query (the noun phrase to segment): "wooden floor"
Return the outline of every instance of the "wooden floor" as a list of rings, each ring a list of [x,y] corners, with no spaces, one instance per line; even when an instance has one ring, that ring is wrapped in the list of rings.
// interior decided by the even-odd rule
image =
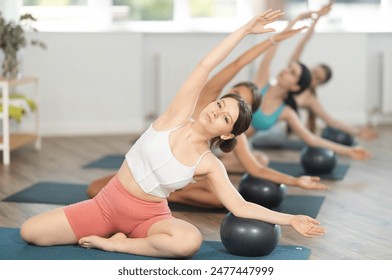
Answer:
[[[370,160],[363,162],[355,161],[340,157],[339,161],[350,163],[350,168],[343,181],[325,181],[332,187],[327,191],[307,191],[293,187],[289,187],[289,194],[295,194],[322,195],[326,197],[317,219],[327,228],[327,234],[319,238],[309,239],[301,236],[288,227],[282,227],[281,245],[299,245],[309,247],[312,251],[311,260],[392,260],[392,126],[384,126],[379,128],[380,138],[371,142],[361,143],[372,151],[373,156]],[[122,136],[43,138],[42,151],[35,151],[32,146],[26,146],[11,153],[11,166],[4,166],[0,164],[0,200],[39,181],[51,181],[81,183],[86,183],[113,172],[107,170],[93,169],[83,169],[82,166],[104,155],[126,152],[132,143],[133,137],[128,135]],[[5,202],[0,201],[0,227],[20,227],[23,221],[33,215],[59,206],[53,205]],[[175,216],[195,224],[201,231],[205,240],[219,240],[219,226],[224,214],[173,212]],[[298,161],[300,153],[292,151],[267,152],[273,160],[288,161],[286,160]],[[240,177],[233,177],[233,183],[237,185]]]

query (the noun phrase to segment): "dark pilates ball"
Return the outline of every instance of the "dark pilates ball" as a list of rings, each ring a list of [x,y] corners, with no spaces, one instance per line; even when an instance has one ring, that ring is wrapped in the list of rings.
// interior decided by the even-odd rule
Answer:
[[[255,203],[268,208],[273,208],[279,206],[282,202],[286,196],[287,188],[284,184],[277,184],[273,182],[263,179],[252,176],[246,173],[241,179],[238,189],[239,192],[245,200]]]
[[[337,162],[336,153],[331,150],[325,148],[317,147],[304,147],[301,153],[301,163],[303,167],[308,174],[327,174],[331,172],[335,167]]]
[[[325,139],[329,140],[333,142],[348,146],[353,146],[354,144],[354,138],[352,135],[335,128],[329,127],[327,127],[322,130],[321,136]]]
[[[257,220],[237,217],[230,213],[228,213],[221,222],[220,233],[221,240],[225,248],[231,253],[236,255],[253,257],[269,255],[276,247],[278,245],[281,234],[281,230],[279,225],[272,224]]]

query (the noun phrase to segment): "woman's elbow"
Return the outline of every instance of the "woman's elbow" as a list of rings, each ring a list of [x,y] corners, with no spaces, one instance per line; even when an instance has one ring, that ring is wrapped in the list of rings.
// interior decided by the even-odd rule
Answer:
[[[308,135],[304,137],[303,136],[303,141],[309,146],[318,146],[320,144],[319,139],[319,137],[315,135]]]
[[[234,207],[230,207],[230,209],[228,209],[234,216],[239,217],[244,217],[244,213],[245,213],[244,209],[245,209],[247,203],[250,203],[243,199],[242,197],[242,201],[239,203]]]

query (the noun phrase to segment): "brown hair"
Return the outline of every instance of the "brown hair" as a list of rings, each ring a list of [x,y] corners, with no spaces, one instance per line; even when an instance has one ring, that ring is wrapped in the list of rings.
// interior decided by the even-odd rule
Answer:
[[[236,136],[241,134],[246,131],[249,127],[251,123],[252,117],[252,113],[248,105],[243,98],[238,95],[233,93],[229,93],[221,97],[221,99],[226,98],[233,98],[238,101],[239,110],[239,114],[237,119],[233,126],[231,133]],[[221,139],[220,136],[218,136],[211,139],[210,144],[211,148],[215,147],[219,147],[223,152],[231,152],[234,148],[237,142],[236,138],[234,137],[230,139],[226,140]]]
[[[249,105],[251,105],[252,113],[255,113],[258,109],[260,106],[262,100],[262,96],[259,92],[257,85],[250,81],[243,81],[245,82],[240,82],[234,85],[232,88],[243,86],[247,87],[251,92],[252,94],[252,104]]]
[[[308,109],[307,110],[307,121],[306,125],[309,130],[313,133],[316,133],[316,115],[312,110]],[[312,95],[316,97],[316,92],[313,88],[309,88],[310,91]]]
[[[308,109],[307,110],[307,121],[306,125],[309,130],[314,133],[316,133],[316,121],[317,117],[315,113],[312,110]],[[328,82],[332,77],[332,70],[328,65],[324,64],[319,64],[319,65],[324,71],[326,75],[326,77],[324,81],[320,84],[324,84]],[[314,97],[317,98],[317,93],[315,89],[315,88],[310,87],[309,89]]]

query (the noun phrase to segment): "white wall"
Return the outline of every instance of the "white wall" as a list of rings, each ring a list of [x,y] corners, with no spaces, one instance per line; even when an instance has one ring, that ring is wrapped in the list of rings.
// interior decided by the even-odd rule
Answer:
[[[386,53],[392,54],[392,34],[382,33],[372,33],[368,35],[367,67],[366,71],[368,79],[367,89],[368,95],[368,99],[367,101],[371,108],[375,109],[373,119],[374,117],[374,122],[385,123],[392,123],[392,116],[390,112],[384,112],[377,110],[381,107],[380,105],[382,102],[382,89],[381,82],[382,84],[381,75],[381,54],[385,52]],[[389,99],[392,95],[392,91],[384,93],[389,95]],[[391,80],[392,76],[387,76],[384,78]],[[392,65],[389,65],[390,68]]]
[[[39,37],[49,45],[46,51],[36,48],[30,47],[25,50],[24,74],[34,74],[40,76],[42,111],[42,131],[44,135],[61,135],[121,133],[138,132],[146,126],[146,115],[154,112],[156,95],[160,95],[155,57],[160,53],[179,53],[181,58],[172,60],[174,65],[188,69],[227,34],[221,33],[138,33],[133,32],[71,33],[67,32],[51,33],[40,32]],[[317,33],[308,45],[302,61],[311,66],[319,62],[326,62],[332,66],[334,72],[332,81],[319,90],[320,99],[326,108],[332,115],[349,123],[358,124],[366,122],[370,104],[369,100],[375,100],[375,93],[371,89],[377,78],[371,69],[375,67],[372,63],[371,56],[381,48],[391,48],[392,34],[388,33],[373,35],[362,33]],[[278,57],[274,60],[273,71],[277,72],[285,64],[297,38],[292,38],[279,48]],[[242,42],[222,66],[261,39],[261,37],[251,36]],[[253,66],[244,69],[229,86],[238,81],[252,78]],[[179,77],[166,85],[169,95],[178,88],[184,77]],[[183,57],[188,57],[191,62],[184,61]]]
[[[131,132],[140,130],[142,126],[141,118],[142,114],[142,66],[141,62],[142,46],[142,35],[135,33],[41,33],[39,37],[47,44],[48,48],[44,50],[34,47],[26,48],[23,73],[37,75],[40,79],[41,107],[42,133],[46,135],[61,134],[82,134]]]

